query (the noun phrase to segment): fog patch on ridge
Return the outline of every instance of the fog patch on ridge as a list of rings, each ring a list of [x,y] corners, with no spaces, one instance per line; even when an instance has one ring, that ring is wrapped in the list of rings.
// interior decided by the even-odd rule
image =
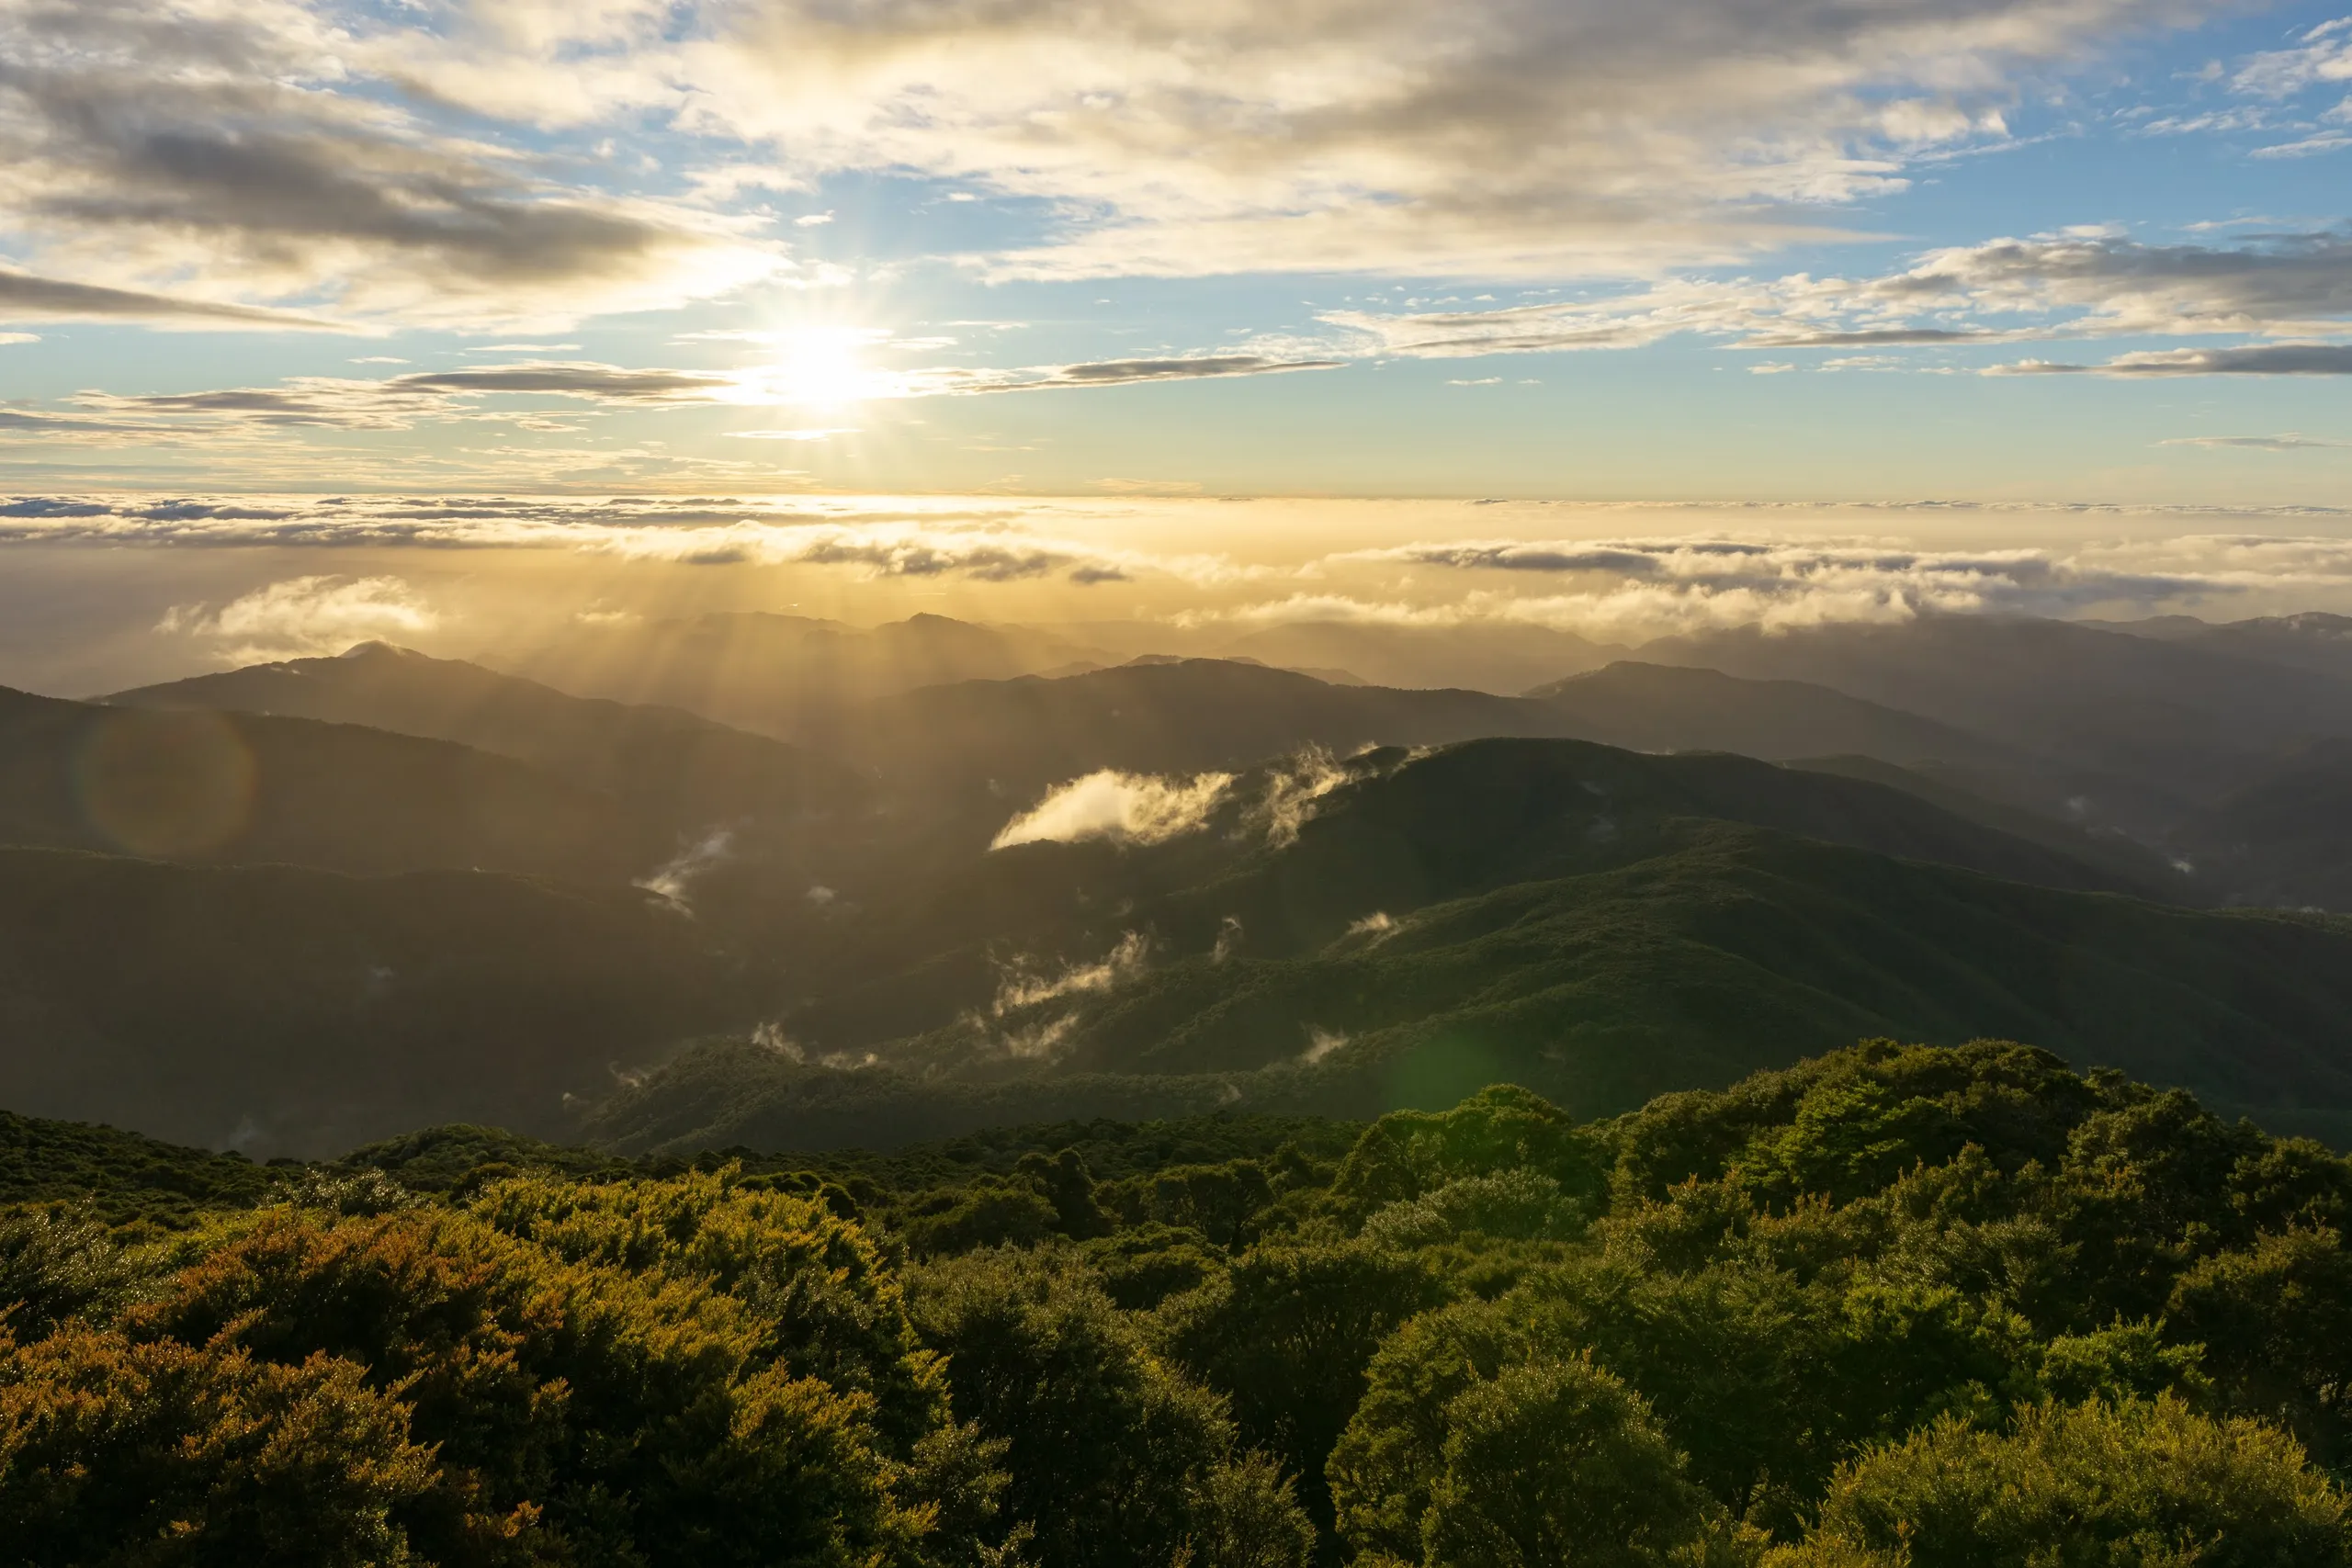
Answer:
[[[1054,788],[1037,806],[1012,819],[991,842],[992,851],[1040,841],[1069,842],[1104,838],[1120,843],[1158,844],[1204,827],[1234,782],[1233,774],[1215,772],[1181,779],[1102,769]]]

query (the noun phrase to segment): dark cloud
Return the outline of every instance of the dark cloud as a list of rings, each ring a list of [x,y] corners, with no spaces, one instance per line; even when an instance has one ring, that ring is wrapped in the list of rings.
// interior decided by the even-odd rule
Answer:
[[[0,268],[0,320],[65,318],[190,321],[300,330],[329,329],[332,324],[293,313],[176,298],[165,295],[70,282]]]
[[[1001,370],[949,367],[910,372],[906,380],[913,394],[972,395],[1001,392],[1094,388],[1150,382],[1238,377],[1344,368],[1349,361],[1331,358],[1283,358],[1257,355],[1222,355],[1104,361]]]
[[[462,394],[480,393],[549,394],[622,402],[661,402],[705,400],[737,384],[731,377],[698,372],[653,368],[635,369],[594,363],[550,363],[462,368],[449,371],[412,373],[392,378],[387,385],[400,389]]]
[[[1183,358],[1121,360],[1064,366],[1037,386],[1099,386],[1144,381],[1245,376],[1293,371],[1340,368],[1347,362],[1330,359],[1286,360],[1253,355],[1227,355]]]

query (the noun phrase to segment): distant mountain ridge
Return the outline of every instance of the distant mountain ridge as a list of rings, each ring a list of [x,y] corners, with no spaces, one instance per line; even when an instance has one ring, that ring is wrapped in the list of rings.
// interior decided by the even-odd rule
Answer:
[[[1717,750],[1774,761],[1844,753],[1864,754],[1898,763],[1927,760],[1958,762],[2005,750],[1979,735],[1825,686],[1798,681],[1741,679],[1716,670],[1619,660],[1600,669],[1535,687],[1524,694],[1569,717],[1580,738],[1640,750]]]
[[[1842,623],[1765,632],[1754,627],[1661,640],[1641,649],[1644,660],[1710,669],[1750,679],[1810,682],[2007,743],[2130,774],[2145,770],[2166,774],[2163,785],[2186,797],[2227,785],[2244,766],[2319,736],[2352,733],[2352,682],[2204,648],[2057,621],[2016,617],[1935,615],[1893,625]]]
[[[676,830],[696,830],[741,816],[784,818],[801,812],[831,813],[854,809],[871,788],[867,779],[828,758],[677,708],[584,698],[466,661],[438,659],[383,643],[365,643],[336,656],[259,665],[112,694],[102,700],[116,706],[220,709],[307,717],[441,739],[517,759],[584,787],[604,791]]]
[[[498,661],[501,667],[561,690],[636,704],[667,705],[785,739],[860,701],[913,688],[973,679],[1001,679],[1075,666],[1116,664],[1121,656],[1028,628],[984,626],[927,613],[871,628],[765,612],[739,612],[584,628],[540,649]]]
[[[452,743],[304,718],[227,713],[125,710],[0,690],[0,842],[99,850],[194,862],[280,862],[365,874],[432,868],[484,868],[594,881],[625,881],[662,858],[662,840],[639,829],[612,797],[508,759]]]

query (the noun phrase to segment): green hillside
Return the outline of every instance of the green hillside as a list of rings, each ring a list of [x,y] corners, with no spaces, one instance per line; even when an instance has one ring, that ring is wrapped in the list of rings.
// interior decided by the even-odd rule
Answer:
[[[2352,1134],[2352,1061],[2343,1054],[2340,1021],[2352,1008],[2352,921],[2276,913],[2189,911],[2113,896],[2060,892],[1722,823],[1674,828],[1657,852],[1626,866],[1509,886],[1434,905],[1293,957],[1175,955],[1109,984],[966,1019],[882,1050],[880,1066],[835,1071],[714,1044],[691,1053],[601,1105],[592,1126],[620,1147],[775,1146],[873,1138],[891,1122],[942,1134],[1030,1107],[1036,1115],[1168,1113],[1219,1104],[1345,1115],[1445,1103],[1475,1083],[1509,1076],[1587,1115],[1612,1113],[1674,1089],[1714,1085],[1874,1034],[1954,1043],[1987,1034],[2032,1037],[2082,1067],[2107,1066],[2194,1090],[2282,1128]],[[1050,1042],[1041,1058],[1013,1054],[1022,1040]]]
[[[2233,892],[2233,901],[2320,907],[2333,910],[2352,910],[2352,739],[2322,740],[2293,753],[2188,823],[2177,836],[2180,852]]]
[[[1132,935],[1167,955],[1228,950],[1263,957],[1320,950],[1355,922],[1515,883],[1633,863],[1657,852],[1667,825],[1686,818],[1737,821],[2041,885],[2082,890],[2135,887],[2061,853],[1967,820],[1894,789],[1723,755],[1646,756],[1579,741],[1486,739],[1420,755],[1395,750],[1272,765],[1238,777],[1197,829],[1155,844],[1041,842],[933,862],[902,897],[882,899],[831,928],[837,949],[786,1023],[808,1043],[832,1051],[927,1030],[992,1000],[1005,967],[1091,962]]]
[[[2190,865],[2185,872],[2178,859],[2111,830],[2093,830],[2000,798],[1996,791],[2004,781],[1972,778],[1969,770],[1926,761],[1905,767],[1867,754],[1810,755],[1791,760],[1790,765],[1803,770],[1871,781],[1915,795],[1970,821],[2037,844],[2101,870],[2135,892],[2173,902],[2210,904],[2222,901],[2217,874]],[[1996,793],[1984,793],[1970,784],[1991,784]]]

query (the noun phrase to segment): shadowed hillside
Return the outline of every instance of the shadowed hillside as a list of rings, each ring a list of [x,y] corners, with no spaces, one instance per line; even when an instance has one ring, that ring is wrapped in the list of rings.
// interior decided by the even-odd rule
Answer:
[[[436,1120],[497,1120],[528,1131],[565,1125],[565,1095],[594,1096],[610,1086],[610,1069],[655,1056],[679,1038],[744,1018],[737,980],[697,926],[635,889],[595,890],[459,871],[365,879],[288,867],[187,867],[57,851],[0,849],[0,1104],[19,1111],[101,1121],[188,1143],[314,1155]]]
[[[612,795],[639,818],[676,831],[699,832],[717,823],[750,818],[781,825],[805,814],[828,815],[854,809],[868,786],[854,771],[777,740],[729,728],[684,710],[582,698],[461,660],[441,660],[379,643],[357,645],[341,656],[261,665],[114,694],[104,701],[127,707],[220,709],[300,716],[447,740],[525,761],[573,784]]]
[[[672,835],[637,821],[610,795],[509,759],[455,744],[347,725],[243,714],[128,711],[0,690],[0,842],[99,849],[188,861],[289,863],[369,874],[428,868],[481,868],[623,882],[673,852]]]
[[[2341,1057],[2338,1021],[2352,1006],[2352,925],[2303,916],[2200,914],[2096,890],[2112,885],[2089,866],[1886,788],[1724,756],[1645,757],[1574,742],[1483,741],[1412,761],[1392,752],[1361,758],[1288,842],[1272,840],[1246,795],[1197,832],[1149,846],[1035,843],[1001,851],[917,907],[873,912],[840,986],[780,1016],[788,1050],[707,1046],[613,1097],[595,1115],[600,1134],[636,1148],[869,1139],[895,1122],[946,1133],[1010,1114],[1165,1113],[1219,1103],[1358,1116],[1395,1104],[1435,1104],[1477,1075],[1518,1077],[1588,1113],[1603,1113],[1679,1084],[1716,1083],[1868,1033],[1955,1041],[1984,1033],[2030,1034],[2080,1063],[2108,1063],[2315,1127],[2352,1111],[2352,1066]]]

